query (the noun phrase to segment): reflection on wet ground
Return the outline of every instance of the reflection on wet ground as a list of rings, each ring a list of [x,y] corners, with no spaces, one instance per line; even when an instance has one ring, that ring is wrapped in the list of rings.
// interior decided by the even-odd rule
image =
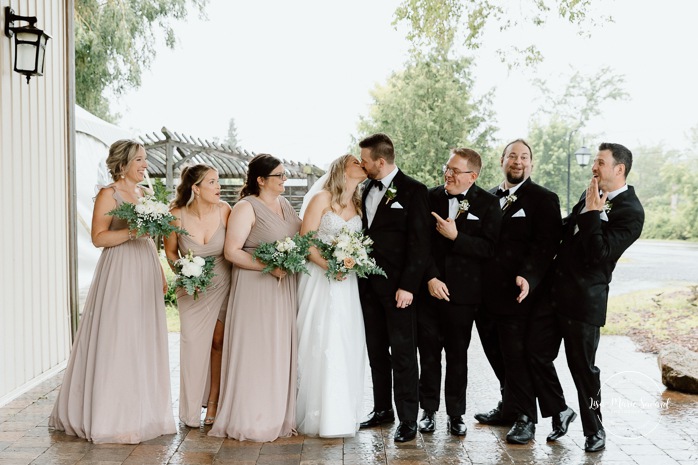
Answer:
[[[463,439],[448,434],[443,403],[437,415],[437,431],[429,435],[418,434],[416,441],[397,445],[391,438],[396,425],[360,431],[353,439],[323,439],[298,436],[263,444],[208,437],[208,428],[192,429],[180,424],[177,434],[165,436],[137,445],[97,445],[48,429],[47,422],[63,374],[53,377],[0,409],[0,464],[185,464],[189,465],[208,464],[362,464],[626,464],[697,464],[698,458],[698,397],[666,390],[660,381],[660,375],[655,356],[636,352],[633,343],[626,337],[603,336],[597,358],[603,381],[603,408],[607,438],[607,450],[594,454],[585,453],[581,422],[575,420],[566,436],[553,443],[546,443],[545,438],[551,429],[549,419],[542,419],[538,425],[535,441],[523,446],[508,445],[505,439],[508,428],[479,425],[473,418],[474,413],[491,409],[498,400],[497,384],[474,333],[469,357],[469,382],[466,417],[467,434]],[[561,354],[557,366],[569,404],[580,411],[571,377]],[[178,335],[172,333],[170,340],[173,394],[179,391]],[[367,413],[371,410],[370,377],[367,377],[365,403]]]

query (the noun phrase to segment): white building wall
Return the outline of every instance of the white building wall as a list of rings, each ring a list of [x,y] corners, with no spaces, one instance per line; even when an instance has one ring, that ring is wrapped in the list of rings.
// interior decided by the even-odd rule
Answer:
[[[0,405],[63,366],[70,350],[70,317],[69,236],[68,109],[73,100],[69,97],[67,27],[70,2],[59,0],[0,0],[0,25],[4,25],[4,6],[10,6],[18,15],[39,17],[37,25],[53,37],[47,45],[44,77],[33,77],[28,85],[25,78],[13,71],[13,41],[0,33],[0,350]]]

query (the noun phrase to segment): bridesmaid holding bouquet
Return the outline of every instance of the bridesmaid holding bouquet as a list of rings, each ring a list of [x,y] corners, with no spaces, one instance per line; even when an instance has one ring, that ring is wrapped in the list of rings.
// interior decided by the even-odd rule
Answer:
[[[201,422],[201,406],[207,407],[203,425],[212,425],[216,415],[220,383],[222,350],[225,320],[230,292],[231,265],[223,256],[226,233],[226,226],[231,209],[228,204],[220,199],[220,188],[218,171],[205,163],[183,168],[171,212],[177,218],[172,224],[187,231],[188,235],[173,233],[165,239],[165,251],[170,265],[175,272],[174,262],[190,253],[199,257],[214,257],[213,279],[210,286],[197,292],[198,296],[188,294],[182,286],[177,289],[177,299],[181,325],[180,348],[180,384],[179,417],[187,426],[198,428]]]

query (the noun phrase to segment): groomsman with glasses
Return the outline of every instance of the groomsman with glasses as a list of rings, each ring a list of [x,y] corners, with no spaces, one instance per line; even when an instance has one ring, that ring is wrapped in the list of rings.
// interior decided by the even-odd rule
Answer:
[[[502,402],[491,412],[474,415],[478,421],[485,424],[514,424],[506,437],[509,443],[526,444],[534,437],[537,412],[534,389],[529,370],[525,344],[527,336],[531,310],[540,289],[540,285],[554,258],[561,236],[561,219],[558,195],[533,182],[530,176],[533,166],[533,152],[528,144],[520,138],[507,144],[501,156],[500,164],[504,177],[502,184],[489,190],[498,197],[503,214],[501,233],[496,256],[485,265],[484,298],[477,324],[481,339],[486,335],[494,335],[494,342],[482,341],[489,360],[494,360],[493,366],[502,366],[503,376]]]
[[[501,210],[496,197],[475,185],[481,168],[481,157],[476,151],[465,148],[453,149],[443,171],[445,183],[429,190],[428,200],[431,213],[431,253],[425,277],[425,287],[428,292],[423,294],[418,307],[418,341],[421,373],[419,383],[419,396],[423,414],[418,426],[423,434],[435,431],[435,413],[439,408],[441,385],[441,369],[442,349],[446,354],[446,371],[444,393],[449,432],[453,435],[462,436],[466,434],[466,427],[462,419],[466,406],[467,370],[467,354],[475,315],[482,298],[482,263],[494,255],[501,223]]]
[[[566,359],[576,387],[584,435],[586,452],[596,452],[605,448],[605,431],[602,423],[600,369],[594,365],[600,337],[600,327],[605,325],[609,285],[616,263],[627,248],[640,237],[644,221],[644,210],[632,186],[627,186],[626,179],[632,167],[632,153],[623,145],[612,143],[602,143],[592,166],[592,178],[587,189],[564,222],[563,239],[551,270],[549,290],[536,309],[528,340],[531,371],[542,415],[553,417],[553,430],[546,440],[553,441],[564,435],[575,414],[567,405],[553,362],[559,352],[560,342],[564,340]]]

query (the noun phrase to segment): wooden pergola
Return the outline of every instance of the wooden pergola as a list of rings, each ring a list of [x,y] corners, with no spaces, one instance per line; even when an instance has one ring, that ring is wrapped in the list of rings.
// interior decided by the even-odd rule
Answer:
[[[255,153],[231,146],[197,138],[171,131],[163,126],[161,135],[154,132],[139,137],[139,141],[144,145],[148,158],[148,172],[151,177],[162,179],[169,190],[173,190],[183,166],[200,163],[211,165],[217,169],[222,189],[221,198],[232,204],[237,201],[237,196],[246,176],[248,163],[254,157]],[[296,209],[300,208],[303,196],[307,190],[324,171],[314,165],[290,161],[282,159],[288,179],[286,186],[286,196]]]

